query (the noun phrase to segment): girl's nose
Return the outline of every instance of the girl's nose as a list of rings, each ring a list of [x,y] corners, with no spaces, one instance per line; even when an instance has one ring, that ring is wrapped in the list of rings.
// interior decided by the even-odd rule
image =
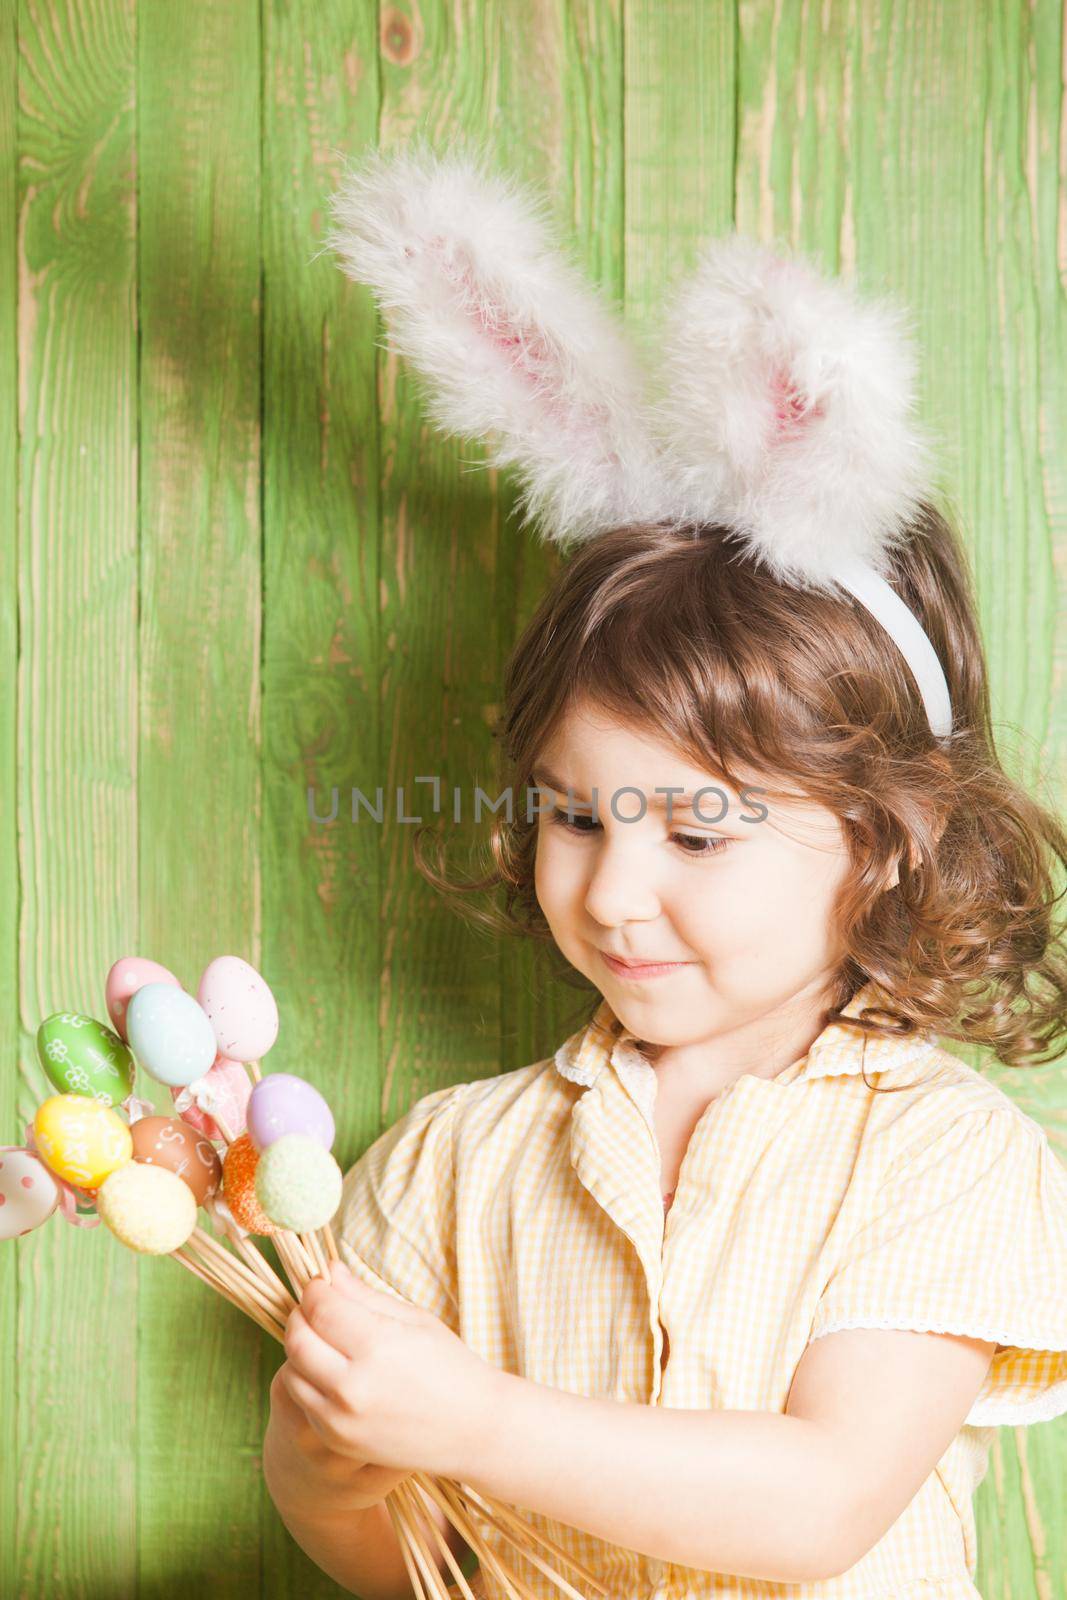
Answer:
[[[653,920],[661,914],[659,893],[649,866],[647,850],[642,850],[636,840],[612,839],[605,835],[594,856],[585,899],[585,908],[591,917],[603,926],[614,926],[630,921]]]

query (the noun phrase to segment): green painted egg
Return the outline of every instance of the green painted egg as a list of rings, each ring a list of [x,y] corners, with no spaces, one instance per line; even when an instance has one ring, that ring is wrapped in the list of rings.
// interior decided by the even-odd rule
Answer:
[[[131,1052],[119,1035],[90,1016],[58,1012],[47,1018],[39,1027],[36,1041],[39,1060],[50,1081],[58,1091],[92,1098],[107,1106],[119,1105],[132,1091],[135,1068]]]

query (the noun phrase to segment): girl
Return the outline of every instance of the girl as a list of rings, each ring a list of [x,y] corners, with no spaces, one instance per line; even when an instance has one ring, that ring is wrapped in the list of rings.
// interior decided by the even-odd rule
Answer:
[[[524,475],[526,503],[552,534],[582,541],[514,650],[501,723],[516,814],[493,821],[496,872],[474,888],[504,884],[506,925],[550,942],[592,997],[585,1022],[541,1062],[425,1095],[351,1167],[336,1224],[347,1271],[312,1286],[288,1329],[265,1445],[267,1486],[292,1533],[320,1566],[365,1599],[411,1593],[382,1498],[415,1466],[497,1495],[589,1567],[612,1600],[785,1596],[806,1600],[975,1600],[973,1502],[995,1426],[1042,1422],[1067,1410],[1067,1176],[1041,1127],[937,1038],[987,1045],[1008,1066],[1052,1058],[1067,1029],[1067,967],[1052,882],[1067,847],[1059,821],[1005,776],[993,745],[983,650],[961,549],[930,497],[926,451],[910,420],[910,359],[895,314],[745,240],[713,242],[666,324],[659,396],[646,403],[621,338],[544,238],[533,204],[469,160],[416,154],[366,163],[335,200],[334,247],[393,313],[392,337],[431,380],[440,424],[484,437]],[[521,1555],[502,1550],[534,1596],[559,1592]],[[476,1591],[494,1599],[507,1591],[483,1568]]]

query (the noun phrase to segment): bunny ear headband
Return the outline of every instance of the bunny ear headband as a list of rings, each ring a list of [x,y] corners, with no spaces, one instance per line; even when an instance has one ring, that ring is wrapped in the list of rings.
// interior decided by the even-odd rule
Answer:
[[[325,237],[348,276],[373,288],[387,324],[390,346],[422,374],[431,418],[442,432],[487,441],[490,465],[517,468],[524,516],[560,545],[586,540],[622,523],[725,524],[750,555],[786,584],[833,593],[843,588],[870,611],[894,639],[916,681],[935,740],[952,731],[951,699],[937,654],[917,619],[887,582],[888,558],[925,498],[931,450],[912,421],[914,362],[901,311],[888,302],[861,301],[852,288],[739,234],[708,240],[696,268],[671,296],[661,336],[655,395],[622,325],[562,252],[543,201],[472,154],[439,157],[416,146],[394,156],[372,151],[348,170],[329,202],[332,224]]]

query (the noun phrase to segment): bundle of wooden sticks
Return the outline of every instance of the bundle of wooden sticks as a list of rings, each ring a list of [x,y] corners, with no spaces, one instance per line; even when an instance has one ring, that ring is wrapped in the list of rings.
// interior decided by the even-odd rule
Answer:
[[[384,1498],[417,1600],[477,1600],[428,1507],[435,1503],[467,1542],[484,1572],[493,1576],[509,1600],[535,1600],[534,1591],[508,1567],[497,1550],[492,1548],[478,1524],[497,1533],[571,1600],[588,1600],[588,1595],[607,1592],[593,1574],[555,1543],[533,1529],[502,1501],[464,1486],[415,1471]],[[250,1236],[224,1224],[232,1250],[199,1226],[173,1257],[239,1308],[281,1343],[287,1319],[315,1275],[329,1276],[328,1262],[340,1259],[332,1230],[328,1224],[312,1232],[299,1234],[281,1227],[270,1235],[289,1280],[289,1285],[278,1275]],[[570,1568],[585,1587],[584,1595],[553,1564],[553,1560]],[[436,1544],[455,1581],[448,1585],[432,1552]]]

